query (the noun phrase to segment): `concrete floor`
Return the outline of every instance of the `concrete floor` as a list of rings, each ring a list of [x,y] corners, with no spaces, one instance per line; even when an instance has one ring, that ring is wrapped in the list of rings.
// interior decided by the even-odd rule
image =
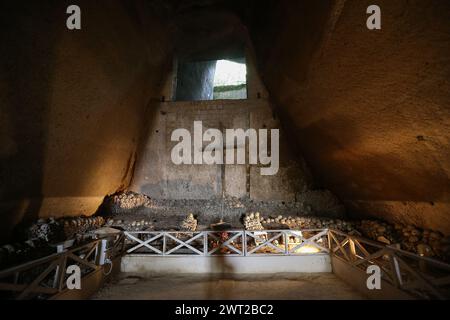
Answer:
[[[122,300],[207,300],[211,299],[256,300],[273,300],[282,299],[291,300],[348,299],[364,299],[364,297],[355,291],[331,273],[317,273],[313,274],[301,274],[252,275],[227,276],[191,275],[161,275],[149,277],[142,277],[142,275],[122,274],[99,291],[92,299],[99,300],[117,299]]]

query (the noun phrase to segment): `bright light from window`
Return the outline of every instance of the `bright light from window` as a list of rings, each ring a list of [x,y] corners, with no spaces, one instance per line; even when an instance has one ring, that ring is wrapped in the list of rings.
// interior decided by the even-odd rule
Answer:
[[[246,73],[247,75],[246,65],[227,60],[218,60],[216,66],[214,81],[214,87],[223,86],[229,86],[246,84]]]

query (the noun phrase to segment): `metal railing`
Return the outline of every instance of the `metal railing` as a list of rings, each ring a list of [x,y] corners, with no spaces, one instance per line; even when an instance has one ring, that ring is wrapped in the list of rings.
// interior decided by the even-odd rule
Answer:
[[[273,230],[251,231],[238,230],[228,231],[175,232],[153,231],[123,232],[112,238],[94,240],[79,246],[5,270],[0,271],[0,292],[7,292],[6,298],[20,299],[41,298],[45,299],[65,289],[68,276],[65,271],[67,266],[75,264],[80,267],[83,277],[97,271],[116,257],[131,253],[153,256],[189,256],[210,257],[223,255],[243,257],[256,256],[292,256],[318,254],[329,255],[365,272],[369,265],[379,265],[382,279],[396,287],[416,297],[428,299],[445,299],[450,297],[450,265],[440,261],[404,251],[394,246],[387,246],[380,243],[334,230],[321,229],[311,230]]]
[[[134,253],[164,256],[184,255],[193,256],[213,256],[217,255],[238,256],[281,256],[323,254],[328,254],[341,260],[350,265],[358,268],[365,273],[369,265],[379,265],[382,279],[413,296],[426,299],[445,299],[450,297],[450,265],[440,261],[404,251],[394,246],[389,246],[360,237],[350,235],[336,230],[322,229],[312,230],[273,230],[251,231],[236,231],[170,232],[125,232],[127,253]]]
[[[123,232],[126,238],[127,253],[134,253],[165,256],[174,255],[212,256],[219,255],[249,256],[254,255],[299,255],[315,253],[324,253],[328,254],[327,229],[316,229],[312,230],[273,230],[251,231],[238,230],[224,231],[178,232],[150,231]]]
[[[98,270],[108,263],[112,264],[111,260],[123,254],[122,253],[125,238],[123,234],[118,234],[113,240],[109,239],[102,239],[92,240],[84,244],[32,261],[1,271],[0,272],[0,291],[3,297],[7,299],[15,299],[19,300],[36,298],[45,299],[50,297],[66,289],[66,281],[70,275],[66,273],[66,268],[71,265],[77,265],[80,269],[81,277],[84,277]]]
[[[448,299],[450,296],[450,265],[440,261],[415,254],[402,250],[395,246],[387,246],[380,243],[334,230],[329,230],[328,234],[330,254],[344,261],[350,265],[358,268],[365,272],[370,264],[380,266],[382,279],[386,281],[397,288],[417,297],[425,299]]]

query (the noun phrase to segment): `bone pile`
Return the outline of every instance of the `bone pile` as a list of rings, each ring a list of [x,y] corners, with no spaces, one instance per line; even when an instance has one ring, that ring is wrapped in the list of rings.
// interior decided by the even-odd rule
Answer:
[[[6,267],[16,265],[23,262],[39,258],[46,255],[54,253],[55,249],[49,245],[71,239],[75,239],[78,234],[82,234],[88,231],[100,228],[104,225],[104,219],[101,217],[74,217],[56,219],[52,217],[47,219],[39,219],[24,231],[25,241],[5,245],[0,248],[0,268],[2,269]]]
[[[261,219],[259,211],[255,213],[252,213],[248,214],[244,217],[244,221],[245,229],[248,230],[253,231],[264,230],[264,228],[261,223]]]
[[[387,223],[382,221],[372,220],[363,220],[357,227],[362,234],[366,237],[377,241],[382,243],[388,245],[400,242],[400,240],[397,234],[393,225]]]
[[[98,217],[87,217],[68,218],[62,219],[65,239],[70,239],[74,238],[78,234],[82,234],[88,231],[94,230],[101,227],[106,223],[103,217],[98,216]]]
[[[62,241],[74,238],[76,234],[80,234],[102,227],[104,224],[104,219],[101,217],[73,217],[56,219],[52,217],[48,219],[40,219],[29,227],[27,231],[27,238],[30,240],[39,239],[48,242]]]
[[[412,225],[392,224],[382,221],[374,220],[352,221],[319,217],[298,216],[294,217],[290,216],[286,217],[280,215],[260,218],[262,224],[266,229],[280,224],[288,226],[291,229],[319,229],[326,228],[341,231],[352,235],[363,236],[387,245],[400,244],[400,248],[404,250],[424,256],[437,258],[446,261],[450,261],[450,236],[445,237],[442,233],[431,230],[423,230]]]
[[[280,224],[288,226],[291,229],[319,229],[326,228],[338,230],[344,232],[355,234],[358,234],[355,229],[354,223],[349,221],[345,221],[340,219],[336,219],[315,217],[300,216],[294,217],[290,216],[286,217],[280,216],[274,217],[262,218],[261,223],[265,226],[269,227],[273,224]]]
[[[450,261],[450,236],[445,237],[442,233],[433,230],[423,229],[410,225],[396,224],[392,225],[385,222],[364,220],[360,223],[359,228],[363,235],[374,240],[388,244],[400,244],[401,248],[404,250],[428,257],[435,257],[446,261]]]
[[[423,256],[432,257],[436,257],[450,262],[450,236],[444,237],[444,235],[437,231],[417,228],[412,225],[395,224],[394,227],[399,235],[401,246],[404,250],[411,251]]]
[[[63,230],[60,223],[53,218],[49,218],[48,220],[40,219],[29,227],[27,234],[29,240],[33,240],[37,239],[42,240],[46,242],[49,242],[59,238],[63,235]]]
[[[109,218],[106,223],[106,226],[110,227],[114,227],[128,231],[150,231],[154,230],[154,226],[151,222],[144,219],[140,220],[127,220],[129,221],[119,219],[115,219]]]
[[[183,221],[181,225],[181,230],[186,231],[196,231],[198,223],[193,214],[191,212]]]
[[[113,214],[129,213],[131,210],[140,208],[145,207],[153,207],[153,202],[148,196],[133,192],[129,191],[127,192],[123,192],[112,195],[105,198],[105,204],[109,211]]]

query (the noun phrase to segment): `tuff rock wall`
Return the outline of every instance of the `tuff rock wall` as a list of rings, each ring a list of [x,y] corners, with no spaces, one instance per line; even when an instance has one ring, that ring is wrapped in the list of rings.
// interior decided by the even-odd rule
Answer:
[[[374,1],[358,0],[339,0],[335,1],[264,1],[255,4],[253,11],[259,14],[246,15],[251,32],[263,80],[276,104],[283,123],[297,142],[298,151],[304,156],[316,179],[340,197],[351,214],[358,218],[369,216],[450,232],[450,3],[445,1],[396,1],[380,0],[375,2],[382,10],[382,30],[370,32],[366,27],[366,9]]]
[[[70,31],[66,28],[66,8],[72,3],[68,1],[2,1],[0,5],[0,71],[0,238],[8,238],[15,223],[25,220],[33,220],[38,217],[89,214],[94,213],[105,195],[127,186],[131,178],[141,133],[145,125],[142,115],[151,109],[152,101],[159,98],[159,89],[167,62],[166,57],[170,39],[164,19],[164,8],[155,8],[149,1],[76,1],[82,9],[82,30]]]

